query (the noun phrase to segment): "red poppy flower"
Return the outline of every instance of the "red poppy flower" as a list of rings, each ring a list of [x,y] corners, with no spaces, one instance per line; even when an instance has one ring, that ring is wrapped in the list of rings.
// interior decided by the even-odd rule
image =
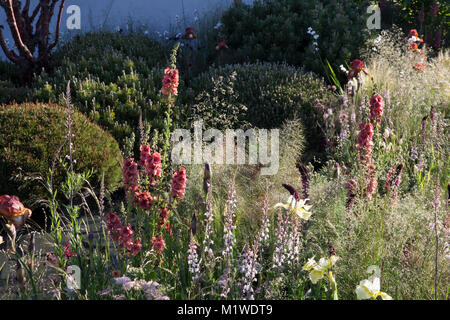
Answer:
[[[349,63],[351,69],[357,72],[359,72],[363,70],[364,68],[364,62],[360,60],[356,59]]]
[[[419,37],[418,33],[416,29],[412,29],[409,31],[408,38],[414,37],[412,36],[416,37]]]
[[[229,48],[226,43],[225,39],[220,39],[216,45],[215,48],[216,51],[219,51],[224,48],[229,49]]]
[[[189,40],[193,40],[197,38],[198,37],[196,33],[195,35],[195,31],[193,27],[188,27],[189,28],[186,28],[184,36],[183,34],[183,39]]]

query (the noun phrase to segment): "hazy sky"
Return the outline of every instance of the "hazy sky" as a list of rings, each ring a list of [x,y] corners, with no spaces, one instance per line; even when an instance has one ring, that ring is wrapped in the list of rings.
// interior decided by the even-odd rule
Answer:
[[[217,9],[218,7],[230,5],[234,0],[66,0],[66,3],[62,20],[61,30],[62,34],[67,32],[66,23],[70,15],[66,11],[70,5],[78,5],[81,10],[81,32],[85,32],[103,26],[110,30],[114,30],[118,25],[126,30],[126,25],[128,21],[133,21],[134,26],[147,25],[149,32],[158,30],[162,32],[169,29],[170,25],[175,25],[177,14],[181,20],[184,15],[188,21],[193,19],[196,9],[200,18],[205,11]],[[0,7],[0,25],[5,25],[4,36],[13,44],[6,21],[6,15]],[[55,10],[55,16],[52,21],[52,26],[51,30],[55,30],[54,25],[55,23],[57,10]],[[40,0],[31,0],[32,8]],[[0,58],[4,59],[3,51],[0,48]],[[252,0],[243,0],[247,3],[252,2]]]

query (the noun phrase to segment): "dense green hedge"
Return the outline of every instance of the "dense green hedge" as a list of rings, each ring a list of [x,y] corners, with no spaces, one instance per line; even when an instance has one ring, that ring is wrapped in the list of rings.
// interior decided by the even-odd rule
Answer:
[[[38,104],[27,103],[0,106],[0,194],[14,194],[25,200],[45,196],[45,189],[36,181],[29,181],[31,184],[24,184],[28,177],[37,173],[46,178],[52,165],[55,164],[55,170],[53,180],[55,186],[59,186],[67,174],[59,163],[58,158],[64,159],[68,151],[66,138],[67,134],[66,123],[66,109],[52,104]],[[74,157],[76,161],[75,168],[76,172],[86,172],[91,169],[95,170],[91,183],[98,186],[103,170],[105,174],[105,186],[111,191],[117,190],[121,182],[121,156],[118,144],[112,136],[90,121],[82,113],[74,112],[72,117],[73,121],[73,142],[75,150]]]
[[[292,65],[303,66],[308,70],[324,75],[327,71],[323,62],[327,59],[336,67],[358,57],[360,48],[370,34],[366,26],[368,1],[326,0],[274,0],[270,1],[255,1],[253,5],[240,4],[233,6],[224,13],[222,18],[223,26],[222,32],[234,56],[235,62],[253,62],[257,60],[273,62],[280,62],[284,61]],[[319,36],[316,40],[307,32],[310,26]],[[316,41],[318,46],[318,52],[314,48],[313,42]]]
[[[317,116],[314,106],[317,100],[322,101],[331,95],[324,87],[324,82],[310,73],[305,73],[300,69],[285,64],[257,63],[256,64],[230,65],[211,69],[193,80],[190,87],[184,97],[184,111],[186,115],[186,125],[197,119],[202,119],[207,127],[222,128],[246,128],[250,127],[267,128],[280,128],[286,120],[301,119],[304,125],[308,153],[320,153],[323,148],[322,141],[323,137],[316,123]]]

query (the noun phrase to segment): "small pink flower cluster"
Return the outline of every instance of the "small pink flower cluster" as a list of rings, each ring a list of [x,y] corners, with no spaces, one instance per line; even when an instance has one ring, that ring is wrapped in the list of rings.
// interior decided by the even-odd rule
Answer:
[[[378,125],[381,123],[382,115],[383,115],[384,101],[382,96],[378,94],[375,94],[370,100],[370,121],[376,125]]]
[[[67,241],[65,247],[63,251],[65,256],[66,256],[67,259],[69,259],[73,256],[77,256],[78,255],[74,252],[70,250],[70,243],[68,242]]]
[[[111,237],[114,242],[119,242],[119,248],[123,249],[127,249],[135,257],[140,251],[142,247],[141,241],[140,239],[134,240],[133,234],[133,230],[132,230],[130,225],[126,226],[123,226],[121,221],[117,214],[113,213],[108,213],[106,217],[107,227]]]
[[[171,93],[175,95],[176,97],[178,94],[179,78],[178,69],[166,68],[164,72],[164,77],[162,83],[162,87],[161,91],[164,95],[168,96]]]
[[[367,163],[368,164],[371,160],[370,155],[371,157],[371,148],[373,145],[373,141],[372,141],[374,133],[373,129],[373,125],[370,123],[363,123],[359,125],[360,132],[357,137],[357,142],[356,146],[358,150],[360,156],[360,160]]]
[[[185,168],[181,167],[180,170],[174,173],[173,176],[172,182],[171,189],[172,196],[176,199],[183,199],[186,187],[186,183],[187,181],[186,176],[186,172]]]
[[[140,156],[140,160],[139,164],[145,168],[145,171],[148,176],[151,185],[155,185],[156,183],[155,177],[160,178],[162,174],[161,159],[161,155],[157,152],[153,152],[148,145],[141,145],[140,150],[141,151]]]

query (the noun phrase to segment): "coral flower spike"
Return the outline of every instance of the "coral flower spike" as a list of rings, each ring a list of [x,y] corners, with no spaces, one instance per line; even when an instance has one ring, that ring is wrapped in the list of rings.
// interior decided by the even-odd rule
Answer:
[[[18,228],[19,228],[24,224],[26,219],[31,216],[32,212],[30,209],[25,208],[23,204],[22,204],[17,196],[2,195],[0,198],[0,215],[7,219],[7,220],[11,222]]]

